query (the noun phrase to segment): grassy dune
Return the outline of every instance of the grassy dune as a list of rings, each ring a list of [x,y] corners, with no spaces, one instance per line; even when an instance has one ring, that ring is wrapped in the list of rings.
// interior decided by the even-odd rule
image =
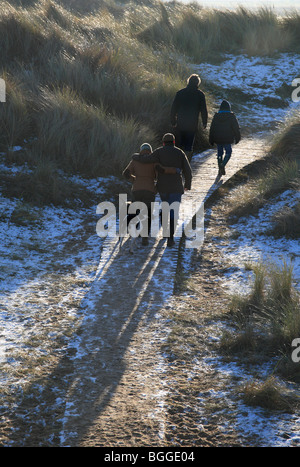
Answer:
[[[145,141],[158,145],[163,133],[170,130],[169,115],[171,102],[176,91],[184,85],[190,72],[187,63],[215,56],[221,52],[238,52],[271,54],[277,51],[292,50],[299,46],[299,17],[296,13],[280,19],[271,11],[264,9],[254,13],[242,8],[234,12],[203,9],[195,3],[168,2],[164,4],[158,0],[130,1],[118,2],[114,0],[66,1],[0,0],[0,32],[1,52],[0,75],[6,82],[7,102],[0,106],[1,135],[0,144],[2,151],[25,142],[26,152],[21,157],[34,166],[47,161],[68,172],[94,176],[119,173],[130,156]],[[206,147],[207,140],[200,127],[197,142],[198,149]]]
[[[5,79],[7,91],[7,102],[1,106],[1,147],[5,149],[18,144],[23,145],[27,139],[27,160],[34,164],[44,159],[51,160],[66,171],[96,176],[119,172],[130,155],[144,140],[156,145],[160,140],[162,132],[169,130],[169,116],[170,104],[175,92],[183,83],[189,72],[184,64],[172,59],[166,52],[157,53],[154,49],[139,42],[131,33],[132,26],[122,6],[107,8],[103,2],[99,2],[99,9],[93,13],[80,14],[50,1],[35,3],[27,1],[27,6],[14,6],[8,2],[1,2],[0,30],[2,55],[1,66],[1,76]]]
[[[264,55],[268,56],[278,52],[299,50],[299,28],[300,16],[296,11],[283,18],[278,17],[273,10],[266,8],[260,8],[257,12],[239,6],[235,11],[227,10],[205,9],[195,2],[184,7],[176,2],[172,2],[164,7],[164,14],[161,19],[140,32],[139,37],[147,43],[166,44],[166,43],[197,61],[203,60],[203,58],[216,58],[220,53],[238,53],[243,52],[252,55]]]

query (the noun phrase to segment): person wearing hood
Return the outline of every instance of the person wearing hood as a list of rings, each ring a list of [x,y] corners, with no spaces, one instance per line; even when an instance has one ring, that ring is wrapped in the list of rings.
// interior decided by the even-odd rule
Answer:
[[[162,146],[155,149],[153,153],[142,157],[139,160],[146,165],[152,165],[154,162],[154,167],[158,169],[157,187],[161,200],[161,201],[171,205],[175,202],[180,204],[183,192],[191,189],[192,175],[191,167],[184,151],[175,145],[175,136],[171,133],[166,133],[162,139]],[[174,235],[176,228],[176,217],[172,208],[170,211],[169,219],[170,231],[168,237],[167,246],[174,246]],[[137,156],[133,156],[134,161],[138,160]]]
[[[187,156],[189,161],[191,160],[196,132],[198,128],[199,115],[201,114],[203,128],[205,129],[207,125],[207,119],[208,115],[205,94],[199,88],[201,80],[198,74],[192,74],[187,81],[187,86],[177,92],[173,101],[171,109],[171,124],[176,130],[176,138],[178,146],[184,151]]]
[[[217,144],[217,156],[219,171],[219,176],[225,175],[225,167],[231,157],[232,151],[232,143],[238,144],[241,138],[239,123],[235,115],[231,110],[231,106],[229,102],[223,99],[218,112],[214,116],[211,123],[209,134],[209,141],[211,145]],[[225,156],[223,160],[224,150],[225,152]]]
[[[152,149],[151,145],[147,143],[142,143],[139,153],[133,154],[130,162],[123,171],[123,175],[127,180],[132,182],[132,202],[138,201],[146,204],[148,212],[148,234],[150,233],[151,227],[151,214],[152,210],[151,203],[155,201],[155,197],[157,192],[156,181],[158,173],[171,174],[176,174],[176,168],[170,167],[164,167],[157,162],[145,163],[152,152]],[[142,245],[148,245],[148,237],[142,237]]]

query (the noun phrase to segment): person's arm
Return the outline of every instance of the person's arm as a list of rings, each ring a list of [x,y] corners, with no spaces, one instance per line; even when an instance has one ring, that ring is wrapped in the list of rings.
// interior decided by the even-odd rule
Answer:
[[[238,144],[241,138],[241,136],[240,127],[237,119],[235,115],[233,113],[234,118],[233,119],[233,130],[235,138],[235,143]]]
[[[176,126],[177,122],[177,118],[178,100],[178,94],[176,94],[171,107],[171,116],[170,121],[171,119],[171,124],[174,128]]]
[[[215,117],[213,117],[210,128],[209,135],[209,141],[212,147],[214,144],[214,140],[215,124]]]
[[[206,102],[205,94],[202,92],[201,91],[200,108],[201,115],[203,127],[205,129],[207,125],[208,115],[207,107]]]
[[[156,164],[155,167],[156,171],[160,173],[169,174],[173,175],[181,172],[181,170],[176,168],[177,167],[167,167],[163,166],[160,164]]]

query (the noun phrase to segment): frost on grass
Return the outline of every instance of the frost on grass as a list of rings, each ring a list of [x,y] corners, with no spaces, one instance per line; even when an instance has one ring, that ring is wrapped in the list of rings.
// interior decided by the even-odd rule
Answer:
[[[0,195],[0,298],[1,302],[0,323],[0,361],[2,369],[1,385],[3,394],[9,385],[21,386],[47,372],[62,354],[68,344],[70,337],[76,333],[81,320],[80,303],[93,279],[100,254],[100,240],[95,231],[95,207],[75,210],[52,206],[36,207],[15,199],[9,199]],[[87,182],[91,189],[99,191],[99,180]]]

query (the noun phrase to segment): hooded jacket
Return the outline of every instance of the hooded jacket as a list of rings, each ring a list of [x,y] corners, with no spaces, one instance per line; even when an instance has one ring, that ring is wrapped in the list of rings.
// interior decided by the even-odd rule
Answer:
[[[141,162],[144,156],[137,153],[132,156],[132,159],[123,172],[123,176],[124,176],[129,180],[133,181],[132,187],[132,191],[145,190],[155,193],[157,192],[155,184],[156,176],[155,164],[153,163],[146,164]]]
[[[177,174],[160,173],[158,174],[157,185],[157,189],[159,193],[183,193],[185,188],[190,189],[191,188],[192,174],[191,168],[187,158],[184,152],[173,144],[166,144],[158,148],[151,154],[142,156],[139,160],[144,162],[146,166],[150,163],[158,163],[165,167],[173,167],[180,169]],[[138,160],[136,154],[132,159]],[[184,181],[183,183],[182,172],[184,177]]]
[[[197,131],[198,125],[199,113],[201,113],[203,126],[207,126],[207,109],[205,95],[198,87],[192,84],[188,84],[187,86],[176,93],[171,109],[171,124],[178,127],[179,130],[193,132]]]
[[[222,101],[219,112],[214,115],[211,125],[209,135],[209,140],[211,145],[218,144],[232,144],[235,142],[236,144],[240,141],[241,137],[239,124],[237,119],[235,115],[231,110],[230,104],[226,101]]]

